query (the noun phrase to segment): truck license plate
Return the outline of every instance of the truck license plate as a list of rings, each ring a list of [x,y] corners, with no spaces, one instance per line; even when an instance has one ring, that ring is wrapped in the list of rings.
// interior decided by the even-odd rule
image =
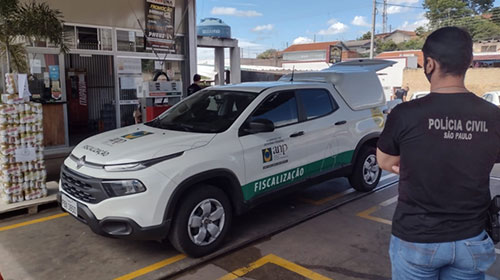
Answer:
[[[78,216],[78,211],[77,202],[66,196],[67,195],[62,194],[61,197],[61,202],[62,208],[71,214],[75,216]]]

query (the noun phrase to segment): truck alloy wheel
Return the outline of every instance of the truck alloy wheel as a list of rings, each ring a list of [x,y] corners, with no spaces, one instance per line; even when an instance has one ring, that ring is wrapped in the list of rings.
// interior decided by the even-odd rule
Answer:
[[[218,249],[222,243],[230,227],[232,219],[232,209],[231,204],[226,194],[219,188],[209,185],[201,184],[189,190],[186,195],[182,197],[173,220],[171,230],[169,234],[169,239],[171,243],[177,250],[186,254],[191,257],[200,257],[211,253]]]
[[[188,227],[188,234],[192,242],[193,242],[197,245],[202,246],[208,245],[214,242],[218,238],[224,227],[225,223],[225,212],[223,207],[220,202],[214,199],[206,199],[199,203],[193,210],[189,218]]]
[[[366,183],[370,185],[374,183],[378,179],[380,171],[380,169],[377,163],[376,156],[372,154],[366,158],[366,159],[363,165],[363,177]]]
[[[360,150],[358,155],[355,161],[352,173],[348,178],[351,185],[355,190],[362,192],[367,192],[372,190],[378,185],[381,175],[381,171],[376,160],[376,148],[371,146],[365,146]]]

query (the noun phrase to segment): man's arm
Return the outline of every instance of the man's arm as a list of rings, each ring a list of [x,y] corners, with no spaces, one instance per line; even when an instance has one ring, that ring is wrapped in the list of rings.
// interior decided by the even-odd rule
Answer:
[[[377,147],[377,153],[376,155],[378,164],[380,168],[389,172],[394,173],[399,175],[400,156],[394,156],[387,154],[383,152],[379,149]]]

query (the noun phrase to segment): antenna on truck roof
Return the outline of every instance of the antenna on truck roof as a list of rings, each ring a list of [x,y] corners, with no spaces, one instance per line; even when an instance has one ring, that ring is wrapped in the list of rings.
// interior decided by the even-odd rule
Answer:
[[[293,82],[294,74],[294,65],[293,65],[291,77],[290,82]]]

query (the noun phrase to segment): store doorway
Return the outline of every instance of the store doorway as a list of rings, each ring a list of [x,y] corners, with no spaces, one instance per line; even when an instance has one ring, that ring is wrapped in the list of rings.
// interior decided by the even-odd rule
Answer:
[[[115,95],[115,86],[113,56],[105,55],[69,54],[65,57],[66,73],[67,108],[69,136],[69,145],[74,146],[86,138],[96,134],[116,128]]]

